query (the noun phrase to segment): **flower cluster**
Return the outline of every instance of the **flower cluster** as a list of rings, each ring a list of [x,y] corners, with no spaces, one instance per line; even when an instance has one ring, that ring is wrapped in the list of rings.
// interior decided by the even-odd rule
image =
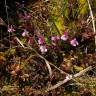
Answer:
[[[12,25],[10,27],[8,24],[8,29],[6,30],[10,33],[14,32],[15,30]]]
[[[77,38],[74,38],[70,40],[69,39],[68,32],[64,32],[64,34],[60,36],[56,35],[51,36],[51,38],[47,38],[50,40],[52,45],[55,46],[59,43],[58,42],[62,41],[65,42],[69,40],[69,44],[74,47],[78,46],[79,44],[77,40],[75,39]],[[45,39],[45,37],[43,36],[39,36],[38,41],[39,46],[40,44],[39,50],[40,48],[41,53],[46,53],[48,50],[47,45]]]
[[[34,39],[36,39],[37,42],[39,47],[37,48],[41,51],[40,52],[44,54],[45,53],[51,50],[52,47],[54,50],[60,49],[61,50],[65,48],[66,47],[72,47],[70,48],[69,49],[77,47],[79,44],[76,38],[74,36],[74,38],[69,36],[69,32],[68,34],[67,30],[61,35],[55,35],[57,34],[49,36],[47,34],[47,39],[46,37],[42,35],[39,36],[37,35],[42,33],[38,32],[37,31],[35,28],[35,24],[33,24],[34,22],[32,21],[32,17],[33,15],[29,12],[31,11],[26,10],[25,6],[23,6],[18,5],[17,17],[18,17],[20,21],[19,23],[21,24],[17,24],[20,26],[18,26],[21,30],[21,35],[24,39],[24,42],[26,42],[31,45],[32,45],[32,43],[35,47],[35,44],[33,44],[35,42],[36,43]],[[10,25],[7,30],[10,34],[11,33],[15,32],[15,30],[13,26],[14,25]],[[89,35],[85,34],[83,34],[84,39],[85,38],[87,38],[91,37],[89,33]],[[25,0],[24,2],[24,0],[22,1],[22,5],[24,5]],[[70,5],[71,7],[73,6],[71,5]],[[30,32],[34,31],[33,32],[33,33]],[[37,38],[34,37],[37,36]],[[69,46],[66,46],[67,45]],[[65,50],[66,52],[66,49]]]
[[[45,44],[45,40],[44,36],[40,35],[42,36],[39,36],[38,42],[39,46],[39,48],[42,54],[46,53],[48,50]]]
[[[55,42],[59,40],[60,40],[60,36],[52,36],[51,39],[51,41]]]
[[[50,40],[50,45],[54,47],[58,47],[57,46],[60,47],[60,46],[58,46],[58,43],[60,45],[61,43],[60,44],[61,41],[65,42],[69,42],[70,45],[74,47],[78,46],[79,44],[77,40],[75,39],[77,38],[70,39],[69,36],[68,32],[64,32],[61,36],[57,35],[52,35],[52,36],[48,38],[47,38],[49,42]],[[49,48],[47,44],[46,39],[43,35],[39,35],[41,36],[38,36],[38,42],[37,40],[39,48],[39,49],[42,54],[46,53],[49,49],[47,48]],[[29,31],[25,28],[24,28],[22,33],[22,37],[26,38],[28,43],[28,44],[32,45],[33,39],[33,38],[34,37],[30,36]],[[15,30],[12,25],[10,26],[8,26],[8,32],[12,32],[11,33],[15,31]],[[27,18],[27,14],[25,14],[26,19]],[[29,15],[28,19],[30,17]]]

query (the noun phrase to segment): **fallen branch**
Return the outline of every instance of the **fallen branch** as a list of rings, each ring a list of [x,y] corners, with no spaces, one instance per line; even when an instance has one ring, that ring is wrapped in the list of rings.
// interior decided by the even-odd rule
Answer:
[[[79,77],[83,75],[88,71],[92,69],[92,66],[90,66],[85,69],[74,75],[73,76],[74,78]]]
[[[92,69],[92,66],[89,66],[89,67],[85,69],[74,75],[73,74],[73,78],[72,76],[67,76],[66,79],[65,79],[62,81],[60,81],[55,85],[51,87],[44,91],[47,92],[48,92],[59,87],[60,86],[66,83],[71,80],[84,74],[88,71]]]

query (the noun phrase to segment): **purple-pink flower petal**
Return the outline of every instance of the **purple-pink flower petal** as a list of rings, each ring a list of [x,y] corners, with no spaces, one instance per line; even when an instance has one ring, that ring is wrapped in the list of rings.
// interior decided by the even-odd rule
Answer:
[[[25,28],[22,34],[23,37],[28,36],[29,36],[29,33]]]
[[[40,48],[41,53],[45,53],[49,50],[45,47],[47,46],[41,45]]]
[[[9,28],[7,29],[9,33],[10,32],[14,32],[15,30],[12,25],[7,27]]]
[[[38,44],[40,44],[40,45],[45,43],[45,39],[44,36],[40,36],[38,40]]]
[[[67,32],[63,32],[65,33],[61,36],[61,40],[67,41],[66,40],[68,39],[68,33]]]
[[[75,47],[80,44],[78,42],[76,39],[76,38],[73,38],[70,42],[71,45]]]
[[[56,41],[60,39],[60,37],[58,36],[52,36],[51,39],[52,41]]]

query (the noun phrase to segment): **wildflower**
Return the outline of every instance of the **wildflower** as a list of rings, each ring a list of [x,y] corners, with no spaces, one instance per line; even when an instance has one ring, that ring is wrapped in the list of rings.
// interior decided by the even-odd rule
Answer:
[[[40,50],[43,54],[47,52],[49,50],[45,47],[47,46],[41,45],[40,48]]]
[[[75,46],[79,45],[78,40],[77,42],[76,38],[75,38],[71,40],[70,43],[71,45],[75,47]]]
[[[44,44],[45,43],[45,39],[44,36],[40,36],[38,42],[38,44]]]
[[[8,26],[8,32],[14,32],[15,30],[12,25],[10,26]]]
[[[22,34],[23,37],[28,36],[29,36],[29,33],[25,28]]]
[[[60,39],[60,37],[58,36],[52,36],[51,39],[52,41],[56,41]]]
[[[67,32],[63,32],[65,33],[61,36],[61,40],[67,41],[66,40],[68,39],[68,33]]]
[[[56,41],[56,37],[54,36],[52,36],[51,39],[52,41]]]

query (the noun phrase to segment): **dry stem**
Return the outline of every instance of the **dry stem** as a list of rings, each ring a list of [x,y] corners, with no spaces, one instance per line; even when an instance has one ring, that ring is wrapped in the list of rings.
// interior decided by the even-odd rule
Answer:
[[[90,12],[90,15],[92,19],[93,31],[95,35],[96,33],[96,31],[94,18],[92,10],[90,3],[90,2],[91,1],[87,0]],[[95,37],[95,52],[96,50],[96,35]]]
[[[88,71],[92,69],[92,66],[90,66],[85,69],[74,75],[72,76],[74,77],[69,76],[69,78],[67,75],[66,79],[65,79],[62,81],[60,81],[55,85],[51,87],[44,91],[47,92],[48,92],[59,87],[60,86],[71,80],[84,74]]]

